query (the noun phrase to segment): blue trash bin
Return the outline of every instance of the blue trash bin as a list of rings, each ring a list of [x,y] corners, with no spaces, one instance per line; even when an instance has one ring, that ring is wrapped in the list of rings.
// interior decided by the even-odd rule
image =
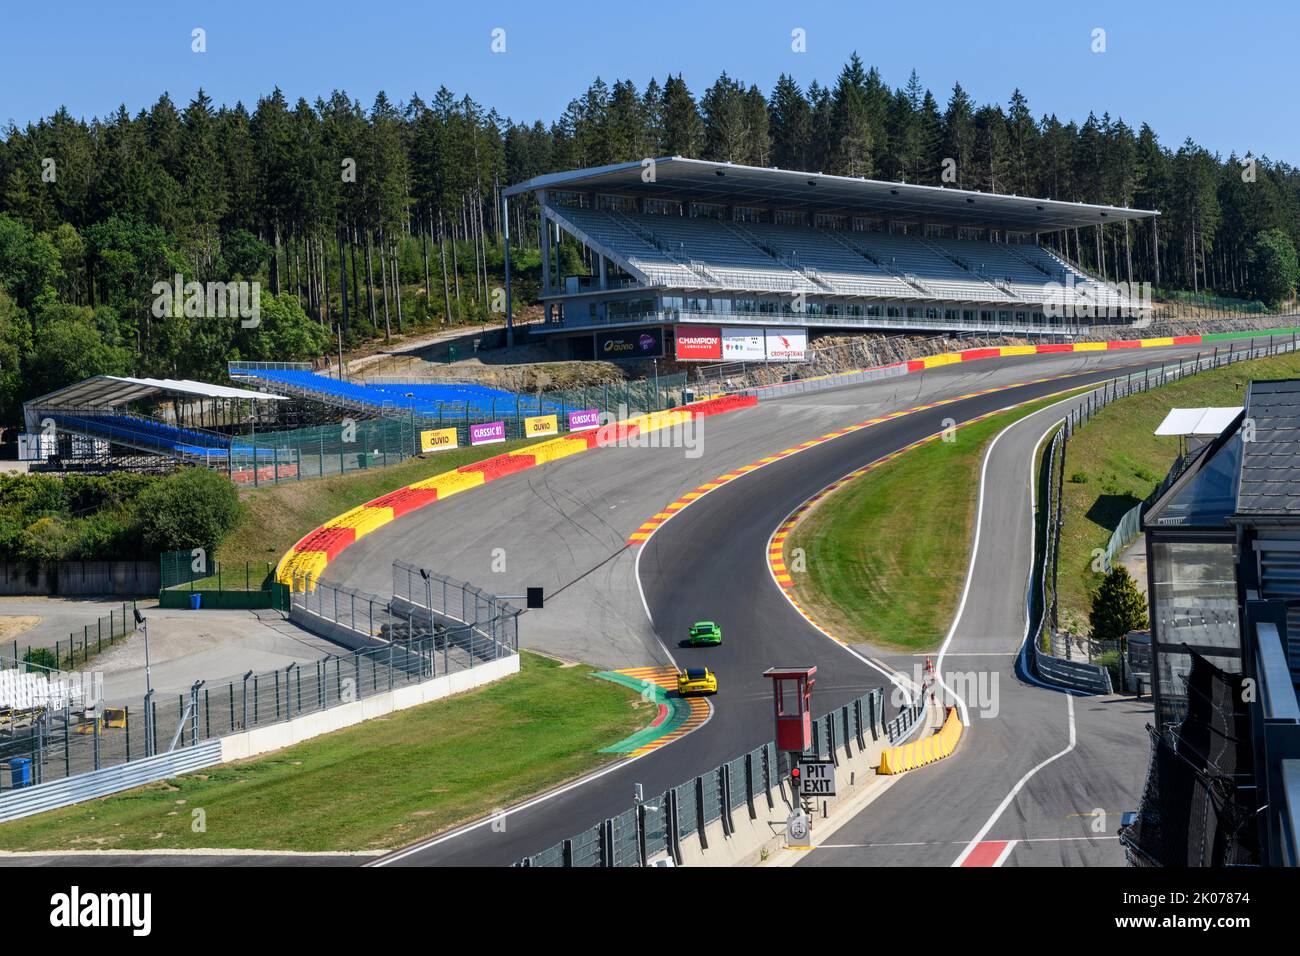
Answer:
[[[11,777],[11,785],[14,789],[31,786],[31,762],[29,758],[16,758],[9,759],[8,764]]]
[[[193,610],[199,610],[201,607],[201,593],[196,592],[190,594],[190,608]]]

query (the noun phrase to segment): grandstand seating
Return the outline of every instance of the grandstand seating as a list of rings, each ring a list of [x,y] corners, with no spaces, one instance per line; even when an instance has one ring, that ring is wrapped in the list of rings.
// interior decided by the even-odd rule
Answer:
[[[27,673],[20,669],[0,669],[0,712],[29,711],[41,708],[56,710],[68,704],[79,707],[83,702],[83,693],[79,686],[56,678],[52,680],[44,673],[36,672]]]
[[[480,415],[501,414],[546,414],[560,411],[557,405],[514,393],[481,385],[460,383],[431,384],[425,383],[379,383],[361,384],[337,379],[298,369],[243,369],[232,370],[232,376],[255,380],[273,388],[288,390],[332,404],[341,404],[378,411],[411,411],[425,417],[451,416],[469,413]]]
[[[619,212],[561,205],[556,212],[592,239],[643,273],[651,283],[682,287],[711,287],[741,291],[794,292],[887,298],[1042,305],[1055,295],[1064,304],[1081,304],[1082,296],[1064,288],[1071,275],[1076,288],[1087,284],[1091,302],[1116,309],[1127,305],[1121,296],[1042,247],[966,239],[921,238],[915,235],[821,229],[787,225]]]
[[[235,455],[253,456],[253,447],[240,444],[233,444],[230,438],[215,433],[179,427],[156,420],[133,415],[109,413],[63,412],[52,410],[48,413],[58,429],[68,432],[102,438],[114,443],[175,456],[223,460],[233,451]],[[257,456],[274,456],[274,450],[269,448],[257,448]]]

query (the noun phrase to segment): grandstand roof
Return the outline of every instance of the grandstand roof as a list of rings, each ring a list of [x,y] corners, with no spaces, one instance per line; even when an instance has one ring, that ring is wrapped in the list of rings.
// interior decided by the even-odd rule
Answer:
[[[179,395],[194,398],[261,400],[274,401],[285,400],[284,396],[250,390],[186,380],[139,378],[99,375],[48,393],[25,403],[29,407],[113,407],[158,394]]]
[[[822,212],[1032,232],[1048,232],[1103,223],[1155,217],[1158,211],[1023,197],[960,189],[898,183],[818,173],[749,166],[672,156],[653,160],[654,181],[644,182],[645,161],[635,161],[542,175],[505,189],[506,197],[546,189],[607,192],[625,195],[744,205],[782,206]]]

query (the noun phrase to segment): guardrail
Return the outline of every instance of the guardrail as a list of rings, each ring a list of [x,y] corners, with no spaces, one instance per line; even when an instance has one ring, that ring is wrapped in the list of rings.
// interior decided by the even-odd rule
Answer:
[[[1245,361],[1296,351],[1298,340],[1294,333],[1286,338],[1269,335],[1263,344],[1251,337],[1241,348],[1231,341],[1226,351],[1217,347],[1208,354],[1198,353],[1194,359],[1181,359],[1155,369],[1113,378],[1102,383],[1066,416],[1062,427],[1053,437],[1049,452],[1047,499],[1044,506],[1048,521],[1038,583],[1043,609],[1029,645],[1029,664],[1044,679],[1091,693],[1109,694],[1113,691],[1110,669],[1092,662],[1093,657],[1119,648],[1094,641],[1060,640],[1055,630],[1058,624],[1057,586],[1060,535],[1063,522],[1063,491],[1066,451],[1070,437],[1112,402],[1174,382],[1189,376]],[[1062,646],[1069,655],[1075,643],[1080,643],[1089,660],[1076,660],[1053,653]],[[1158,489],[1139,509],[1154,501],[1176,479],[1180,461]],[[1107,568],[1117,536],[1124,533],[1123,523],[1113,533],[1107,552]]]
[[[218,740],[211,740],[201,745],[66,778],[43,785],[8,791],[0,795],[0,823],[62,807],[216,765],[222,761],[222,743]]]
[[[763,812],[777,809],[775,791],[788,806],[789,800],[781,786],[783,775],[774,743],[768,743],[646,800],[514,865],[525,867],[623,867],[677,865],[722,852],[737,860],[755,852],[776,833],[764,822]],[[884,693],[879,687],[813,722],[813,757],[830,758],[839,766],[858,760],[910,735],[926,712],[925,690],[888,723],[883,718]]]

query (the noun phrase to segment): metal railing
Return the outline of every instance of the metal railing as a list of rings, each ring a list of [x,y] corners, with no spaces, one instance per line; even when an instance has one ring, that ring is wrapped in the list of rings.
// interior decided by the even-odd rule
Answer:
[[[736,832],[733,814],[740,812],[755,820],[761,810],[775,810],[774,789],[787,804],[789,799],[781,788],[782,773],[775,744],[768,743],[656,795],[647,794],[645,801],[570,838],[517,862],[516,867],[625,867],[648,866],[663,858],[682,862],[681,840],[698,834],[703,844],[705,828],[721,820],[724,835]],[[878,688],[813,721],[813,756],[838,760],[884,737],[891,744],[909,735],[925,711],[922,694],[888,723],[883,716],[884,692]]]
[[[55,640],[53,647],[28,646],[20,656],[19,640],[14,639],[9,646],[12,651],[11,657],[0,656],[0,670],[9,667],[21,667],[31,664],[57,670],[71,670],[85,664],[107,647],[111,647],[135,631],[135,601],[121,603],[120,608],[111,609],[109,613],[84,626],[80,631],[70,631],[68,641]]]
[[[1058,574],[1060,537],[1064,519],[1063,498],[1066,449],[1070,438],[1112,402],[1178,381],[1188,376],[1246,361],[1297,351],[1296,333],[1283,337],[1271,335],[1264,341],[1251,338],[1240,346],[1235,341],[1198,356],[1104,381],[1068,414],[1049,447],[1047,494],[1043,511],[1048,517],[1038,584],[1042,609],[1030,645],[1033,665],[1041,676],[1095,692],[1111,692],[1110,669],[1094,662],[1103,655],[1124,652],[1117,642],[1098,641],[1058,633]],[[1155,493],[1137,507],[1146,508],[1168,489],[1187,462],[1179,460]],[[1124,528],[1116,528],[1108,546],[1107,568],[1112,557],[1109,551]]]
[[[306,575],[295,578],[291,595],[290,620],[327,637],[353,636],[362,642],[376,644],[376,650],[406,648],[425,660],[427,677],[441,676],[518,653],[518,609],[464,582],[398,562],[393,569],[394,595],[388,600],[355,589],[312,580]]]

